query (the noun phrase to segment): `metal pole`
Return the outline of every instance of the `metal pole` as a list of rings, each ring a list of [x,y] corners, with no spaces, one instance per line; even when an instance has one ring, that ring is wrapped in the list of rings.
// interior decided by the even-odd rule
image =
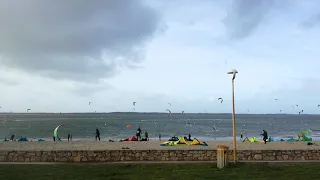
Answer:
[[[232,80],[232,116],[233,132],[233,153],[234,163],[236,163],[236,158],[237,160],[236,155],[236,130],[235,115],[235,108],[234,93],[234,80]]]

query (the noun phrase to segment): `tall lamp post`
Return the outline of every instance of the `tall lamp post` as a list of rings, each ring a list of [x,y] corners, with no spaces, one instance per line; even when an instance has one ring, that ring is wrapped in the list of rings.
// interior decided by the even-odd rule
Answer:
[[[233,156],[234,162],[235,164],[237,159],[236,154],[236,132],[235,115],[235,109],[234,92],[234,82],[236,75],[239,72],[235,69],[231,69],[227,74],[231,74],[233,75],[232,80],[232,116],[233,132]]]

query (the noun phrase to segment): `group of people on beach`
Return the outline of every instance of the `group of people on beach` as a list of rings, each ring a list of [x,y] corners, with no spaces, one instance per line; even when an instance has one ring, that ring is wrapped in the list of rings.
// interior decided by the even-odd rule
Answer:
[[[149,141],[149,138],[147,130],[145,133],[145,138],[140,137],[142,136],[142,132],[141,127],[139,127],[136,132],[136,136],[139,142],[140,141]]]
[[[266,130],[263,130],[263,133],[259,135],[263,136],[264,145],[265,144],[266,144],[268,138],[268,134]],[[243,136],[243,135],[241,132],[240,139],[242,141],[244,141]]]
[[[145,133],[145,138],[142,138],[142,132],[141,127],[138,127],[137,131],[136,132],[136,137],[138,141],[149,141],[149,136],[147,130]],[[263,140],[266,145],[266,143],[268,138],[268,134],[266,130],[263,130],[263,133],[259,135],[263,136]],[[98,128],[96,128],[95,137],[95,139],[96,141],[100,141],[100,132]],[[11,134],[9,142],[10,141],[14,141],[15,134]],[[72,134],[69,133],[68,136],[68,141],[72,141]],[[186,138],[184,139],[191,140],[191,135],[189,132],[188,137],[189,138],[184,137]],[[240,135],[240,140],[243,141],[243,134]],[[161,142],[161,135],[159,132],[159,139]],[[56,137],[54,135],[53,140],[54,141],[56,141]]]
[[[142,132],[141,127],[139,127],[136,132],[136,137],[138,141],[149,141],[149,136],[147,130],[145,133],[145,138],[142,138]],[[96,128],[95,136],[95,140],[98,141],[100,141],[100,132],[98,128]],[[111,141],[110,139],[109,141]]]

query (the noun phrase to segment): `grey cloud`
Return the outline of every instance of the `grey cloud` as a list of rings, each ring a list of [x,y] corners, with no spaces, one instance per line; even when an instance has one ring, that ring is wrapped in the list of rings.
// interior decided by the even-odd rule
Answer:
[[[312,28],[318,26],[320,22],[320,13],[317,14],[313,15],[315,16],[312,16],[301,23],[300,24],[301,27],[306,28]]]
[[[8,79],[0,76],[0,84],[6,85],[9,86],[16,86],[20,84],[20,83],[14,80]]]
[[[161,26],[161,20],[159,15],[151,8],[145,5],[140,0],[94,0],[90,1],[82,0],[30,0],[26,1],[14,0],[2,0],[0,3],[0,20],[1,24],[0,33],[0,54],[4,57],[0,60],[4,65],[40,75],[45,76],[62,79],[69,79],[89,82],[112,76],[116,73],[118,65],[136,64],[142,61],[141,53],[145,43],[156,34]]]
[[[95,94],[106,90],[110,90],[114,88],[111,85],[103,83],[101,84],[86,84],[80,83],[82,84],[76,84],[74,88],[71,89],[70,93],[73,94],[86,97],[91,96]]]
[[[263,20],[265,16],[269,11],[272,7],[274,3],[274,0],[233,0],[231,9],[227,12],[227,15],[223,21],[223,22],[227,29],[228,33],[232,39],[239,39],[243,38],[248,37]]]

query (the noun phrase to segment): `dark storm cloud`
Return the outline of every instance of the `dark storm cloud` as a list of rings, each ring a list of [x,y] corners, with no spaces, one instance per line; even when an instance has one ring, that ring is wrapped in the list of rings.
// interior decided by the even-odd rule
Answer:
[[[239,39],[243,38],[248,37],[263,20],[265,16],[272,7],[275,1],[271,0],[233,0],[232,3],[231,9],[227,12],[227,15],[223,21],[231,38],[234,39]]]
[[[119,64],[122,66],[136,64],[141,61],[141,50],[144,45],[157,31],[160,24],[160,19],[157,13],[151,8],[146,6],[139,0],[64,0],[30,0],[26,1],[16,0],[2,0],[0,3],[0,20],[1,24],[0,33],[0,54],[3,58],[0,60],[4,65],[41,75],[56,78],[77,80],[80,81],[92,81],[107,77],[114,75]],[[103,51],[108,62],[103,61],[101,57]]]

